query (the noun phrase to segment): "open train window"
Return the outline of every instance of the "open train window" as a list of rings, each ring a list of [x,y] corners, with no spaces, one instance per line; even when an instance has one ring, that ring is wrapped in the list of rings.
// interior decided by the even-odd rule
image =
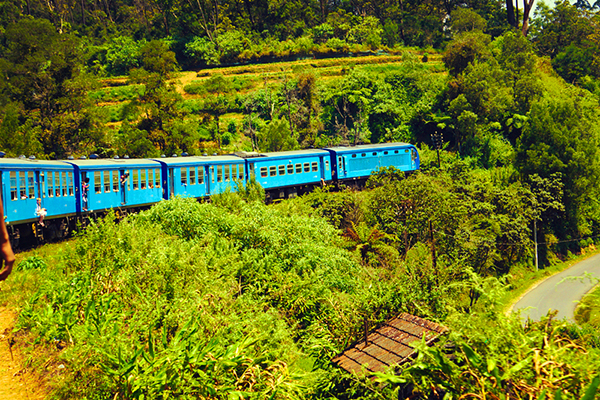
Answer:
[[[372,154],[373,156],[377,156],[377,152],[373,152]]]
[[[286,169],[285,165],[279,165],[278,168],[278,174],[281,175],[285,175],[286,173]]]
[[[67,175],[67,181],[69,196],[74,196],[74,187],[73,174],[72,172],[68,172]]]
[[[146,169],[142,169],[141,172],[141,189],[146,189],[147,185],[147,171]]]
[[[325,162],[325,170],[328,171],[329,171],[330,167],[329,169],[329,162],[327,159]]]
[[[113,191],[116,192],[120,191],[119,190],[119,175],[118,171],[113,171],[112,178]]]
[[[352,154],[352,158],[356,158],[357,156],[357,154]],[[340,156],[340,158],[341,158],[341,157]]]
[[[189,173],[190,177],[190,185],[195,185],[196,183],[196,167],[190,167]]]
[[[304,168],[304,172],[310,172],[310,163],[306,162],[308,163],[305,163],[303,164]]]
[[[272,177],[277,175],[277,167],[275,166],[270,166],[269,169],[269,176],[271,176]]]
[[[218,165],[216,166],[217,172],[217,182],[222,182],[223,172],[223,167],[222,165]]]
[[[26,179],[25,172],[20,170],[19,175],[19,188],[20,194],[19,192],[20,199],[27,199],[26,188]]]
[[[139,171],[138,169],[134,169],[132,172],[133,190],[138,190],[139,188]]]
[[[298,163],[294,165],[296,166],[295,167],[296,173],[302,173],[302,164]]]
[[[187,168],[183,167],[181,169],[181,185],[187,185]]]
[[[394,153],[397,154],[400,152],[397,150],[395,150]]]
[[[95,193],[99,194],[100,193],[102,192],[101,172],[99,171],[95,171],[94,173],[94,177]],[[56,182],[58,183],[58,179]]]
[[[199,167],[198,170],[198,184],[203,184],[204,182],[204,167]]]
[[[361,156],[364,157],[366,156],[366,153],[362,153]]]
[[[34,173],[33,171],[29,171],[28,174],[28,186],[29,198],[33,199],[35,196]]]
[[[15,171],[10,171],[10,177],[11,197],[11,201],[18,200],[17,178],[17,175]]]
[[[230,180],[230,165],[223,165],[224,171],[224,180],[225,182],[229,182]]]
[[[161,187],[161,183],[160,178],[161,180],[160,173],[160,169],[155,169],[155,186],[156,188],[160,188]]]
[[[238,175],[240,180],[245,180],[245,176],[244,165],[242,164],[238,164]]]
[[[47,178],[46,180],[48,185],[48,189],[47,194],[48,192],[48,197],[53,197],[54,193],[53,184],[54,186],[54,173],[52,172],[48,172],[47,174]]]
[[[388,151],[384,151],[384,155],[388,155]]]
[[[288,164],[287,167],[287,174],[293,174],[294,172],[294,165],[292,164]]]
[[[104,174],[104,189],[105,193],[109,193],[111,190],[111,173],[112,175],[113,171],[104,171],[103,176]]]
[[[312,172],[317,172],[319,170],[318,167],[318,162],[312,162],[311,167],[312,165]]]

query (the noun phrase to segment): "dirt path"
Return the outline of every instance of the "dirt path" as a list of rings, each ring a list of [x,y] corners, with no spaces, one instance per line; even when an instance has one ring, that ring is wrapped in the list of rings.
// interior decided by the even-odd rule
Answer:
[[[42,382],[33,375],[30,371],[23,367],[24,363],[21,354],[16,346],[12,346],[12,356],[9,345],[11,337],[11,333],[16,315],[10,310],[4,307],[0,307],[0,400],[41,400],[45,398],[45,391]]]

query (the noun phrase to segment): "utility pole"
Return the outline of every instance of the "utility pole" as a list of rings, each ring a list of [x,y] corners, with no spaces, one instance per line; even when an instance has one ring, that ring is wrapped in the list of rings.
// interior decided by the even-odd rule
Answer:
[[[535,253],[535,268],[536,272],[537,272],[539,268],[538,253],[537,231],[537,215],[536,218],[534,220],[534,233]]]
[[[441,170],[440,152],[443,142],[443,135],[440,131],[439,133],[437,130],[432,134],[431,133],[431,138],[433,145],[437,152],[438,164],[438,168],[440,168]]]

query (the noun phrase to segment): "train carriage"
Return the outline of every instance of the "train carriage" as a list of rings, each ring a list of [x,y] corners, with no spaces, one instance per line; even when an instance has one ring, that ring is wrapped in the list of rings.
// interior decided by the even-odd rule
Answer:
[[[224,192],[228,188],[235,191],[235,180],[245,182],[246,176],[244,160],[235,156],[226,155],[222,156],[205,156],[171,157],[154,160],[160,164],[164,181],[163,184],[165,191],[163,198],[167,199],[177,196],[201,198]]]
[[[363,145],[348,147],[341,146],[328,148],[324,149],[330,152],[333,169],[333,179],[341,182],[366,180],[373,172],[382,167],[388,167],[392,166],[404,172],[411,172],[419,169],[420,163],[418,152],[415,146],[407,143],[384,143],[380,144]]]
[[[298,190],[301,192],[310,188],[315,185],[319,185],[332,179],[329,152],[322,150],[300,150],[296,151],[262,153],[236,153],[245,158],[248,165],[248,173],[255,176],[257,181],[271,197],[283,197],[297,194]]]
[[[73,160],[68,162],[75,167],[75,181],[77,192],[76,209],[78,213],[82,212],[101,211],[116,208],[142,207],[156,203],[163,198],[160,164],[152,160],[142,159],[131,160],[127,159],[95,159],[93,160]],[[87,190],[83,189],[87,185]]]
[[[1,193],[4,206],[4,212],[7,224],[36,222],[39,218],[36,214],[36,199],[41,198],[41,206],[47,210],[46,219],[50,220],[75,214],[75,192],[73,167],[65,163],[57,161],[45,161],[34,159],[19,158],[21,159],[0,159],[0,171]]]

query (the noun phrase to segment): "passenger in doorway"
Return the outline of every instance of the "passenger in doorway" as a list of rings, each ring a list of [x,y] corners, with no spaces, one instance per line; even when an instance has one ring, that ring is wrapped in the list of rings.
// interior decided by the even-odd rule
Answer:
[[[125,186],[128,180],[129,176],[129,172],[125,172],[120,178],[120,182],[122,186]]]
[[[35,212],[36,216],[40,217],[39,218],[39,221],[38,221],[41,226],[45,226],[43,222],[44,217],[47,215],[47,210],[41,206],[41,198],[38,198]]]
[[[89,178],[85,178],[85,179],[82,185],[82,190],[83,210],[86,211],[87,211],[88,200],[89,184]]]
[[[4,280],[10,275],[15,259],[15,257],[11,247],[8,232],[4,220],[3,205],[0,197],[0,281]],[[2,268],[2,263],[4,264],[4,268]]]

